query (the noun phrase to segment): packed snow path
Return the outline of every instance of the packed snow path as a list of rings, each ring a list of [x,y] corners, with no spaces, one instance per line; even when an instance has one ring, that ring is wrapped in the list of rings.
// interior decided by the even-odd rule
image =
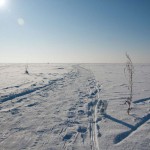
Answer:
[[[10,65],[2,69],[6,71],[0,74],[1,79],[0,88],[0,150],[30,150],[107,150],[149,150],[150,136],[150,96],[149,94],[150,88],[149,78],[150,68],[149,64],[143,67],[139,66],[140,72],[136,73],[137,79],[135,82],[135,91],[133,108],[129,117],[126,112],[126,107],[123,103],[127,95],[126,81],[123,81],[123,67],[119,65],[90,64],[72,65],[68,70],[65,66],[61,65],[61,67],[57,65],[51,66],[43,64],[45,67],[43,71],[43,65],[35,67],[35,65],[33,65],[30,71],[29,69],[30,75],[25,75],[22,73],[21,64],[14,69],[15,65]],[[8,70],[11,73],[7,76],[10,80],[5,84],[5,75],[8,74]],[[142,83],[142,89],[139,85],[139,82]],[[109,103],[106,115],[107,102]],[[20,70],[18,74],[16,76],[16,71]],[[141,76],[143,77],[141,82]]]
[[[96,93],[94,93],[95,89],[95,80],[93,75],[90,71],[83,68],[78,65],[73,66],[73,70],[66,74],[61,78],[52,81],[47,84],[29,89],[24,90],[16,94],[12,94],[1,97],[0,102],[1,102],[0,111],[0,148],[6,150],[35,149],[45,150],[52,149],[74,149],[72,148],[81,149],[91,149],[91,143],[93,141],[92,149],[99,150],[96,129],[95,130],[96,125],[93,125],[96,120]],[[91,122],[93,120],[91,128],[87,127]],[[93,137],[91,142],[90,132],[91,132]]]

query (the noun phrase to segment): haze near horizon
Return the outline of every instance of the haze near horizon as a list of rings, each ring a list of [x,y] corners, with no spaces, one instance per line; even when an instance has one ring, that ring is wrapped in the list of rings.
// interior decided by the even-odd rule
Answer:
[[[101,1],[95,0],[50,0],[46,1],[40,0],[0,0],[0,63],[54,63],[122,63],[126,61],[125,53],[128,52],[134,63],[150,63],[150,16],[150,1],[148,0],[99,0]]]

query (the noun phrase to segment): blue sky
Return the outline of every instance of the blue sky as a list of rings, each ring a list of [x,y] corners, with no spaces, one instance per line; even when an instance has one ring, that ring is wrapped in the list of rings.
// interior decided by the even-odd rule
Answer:
[[[128,52],[134,63],[150,63],[150,8],[150,0],[5,0],[6,2],[5,6],[0,6],[0,62],[21,62],[26,63],[35,62],[46,63],[44,62],[77,63],[121,63],[126,61],[125,56],[125,52]]]

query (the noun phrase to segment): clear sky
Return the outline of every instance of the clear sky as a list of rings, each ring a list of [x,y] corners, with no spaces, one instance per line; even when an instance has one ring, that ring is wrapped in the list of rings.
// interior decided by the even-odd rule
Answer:
[[[139,63],[150,63],[150,0],[0,0],[0,62],[21,62],[26,63],[35,62],[46,63],[44,62],[80,63],[121,63],[126,61],[125,56],[125,52],[128,52],[134,62]]]

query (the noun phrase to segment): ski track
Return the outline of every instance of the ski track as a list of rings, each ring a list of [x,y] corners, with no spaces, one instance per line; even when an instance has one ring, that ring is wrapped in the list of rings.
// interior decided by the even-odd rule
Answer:
[[[70,145],[74,145],[75,144],[78,137],[82,135],[82,133],[77,132],[72,136],[72,140],[70,142],[69,140],[64,142],[62,145],[62,149],[67,150]],[[82,91],[79,91],[79,102],[78,101],[75,105],[79,104],[78,103],[82,103],[81,100],[82,98],[87,96],[88,94]],[[80,69],[84,70],[89,72],[90,71],[83,68],[81,66]],[[76,111],[78,110],[80,106],[79,106],[75,108],[75,112]],[[74,107],[73,109],[71,108],[68,110],[74,110]],[[78,117],[79,116],[76,116],[76,120]],[[66,131],[68,128],[69,127],[66,127]],[[70,121],[72,120],[67,120]]]
[[[99,144],[97,134],[98,134],[97,127],[97,107],[98,101],[95,107],[95,138],[96,146],[97,150],[101,150],[99,148]],[[98,90],[97,97],[99,101],[100,99],[100,90],[98,86],[96,86],[97,92]],[[97,82],[97,84],[98,84],[98,83]]]
[[[71,150],[75,149],[90,150],[100,150],[99,141],[102,135],[98,136],[98,134],[101,134],[97,126],[100,126],[101,120],[98,120],[101,114],[98,113],[99,107],[101,87],[100,83],[96,81],[94,74],[89,70],[84,68],[79,65],[74,65],[73,70],[69,72],[64,74],[63,78],[58,78],[54,80],[50,80],[48,84],[33,86],[18,93],[6,95],[0,98],[0,116],[3,129],[5,129],[4,127],[5,125],[7,130],[0,130],[0,144],[4,150],[7,146],[7,149],[10,150],[12,146],[15,148],[11,150],[22,149],[30,149],[37,150],[35,149],[46,150],[50,149],[59,150]],[[150,119],[150,114],[149,114],[145,116],[144,115],[143,119],[134,126],[131,125],[132,128],[128,131],[121,133],[114,138],[114,145],[124,141],[128,137],[132,135],[135,132]],[[138,100],[133,102],[136,104],[149,100],[149,96],[148,98]],[[32,139],[30,143],[25,137],[27,134],[27,137]],[[21,143],[18,144],[17,138],[14,137],[18,137]],[[12,139],[16,145],[15,144],[8,142]],[[7,119],[3,120],[5,116]],[[7,88],[13,88],[12,86]],[[20,140],[21,138],[24,140]]]
[[[97,116],[97,103],[94,108],[93,118],[91,119],[94,121],[90,122],[90,124],[92,132],[90,140],[91,142],[87,144],[90,144],[91,145],[91,149],[94,150],[99,150],[99,146],[97,134],[98,133],[97,128],[97,122],[96,124]],[[70,137],[68,141],[67,139],[66,141],[62,143],[62,149],[66,150],[69,148],[67,147],[73,146],[76,142],[79,136],[81,136],[84,131],[80,131],[82,133],[79,133],[79,131],[77,133],[76,131],[73,135],[69,135],[71,136],[71,138]],[[84,91],[79,91],[79,95],[83,95],[81,96],[86,97],[86,96],[90,97],[88,101],[92,102],[94,100],[90,98],[92,97],[90,96],[95,96],[97,95],[97,91],[96,93],[93,93],[89,94]],[[101,98],[99,97],[99,93],[100,91],[98,87],[96,87],[96,84],[95,80],[92,76],[93,79],[90,79],[89,85],[91,85],[91,82],[93,87],[94,85],[97,90],[98,90],[98,96],[95,98],[97,99]],[[79,68],[81,69],[87,72],[88,71],[89,73],[89,70],[85,69],[81,67]],[[65,129],[66,130],[64,131],[69,130],[68,127],[68,125]],[[62,131],[60,135],[62,135],[63,132]],[[84,144],[84,139],[82,139],[82,140]],[[80,108],[75,108],[75,110],[78,109]],[[79,101],[81,104],[81,99]],[[78,101],[77,103],[74,105],[77,105]],[[66,135],[64,137],[68,135],[66,133]],[[83,104],[86,105],[86,103]],[[70,110],[72,110],[71,107]],[[88,128],[84,129],[87,130],[87,129]],[[72,120],[67,120],[70,121]],[[86,133],[89,134],[91,133]],[[80,124],[82,124],[81,122]],[[85,132],[87,132],[86,130]],[[91,75],[91,72],[90,73]],[[71,141],[70,140],[71,139]]]
[[[26,144],[22,147],[20,143],[19,147],[25,149],[31,147],[36,150],[39,144],[42,140],[44,136],[48,136],[48,134],[55,137],[51,142],[53,146],[55,142],[55,139],[58,143],[56,147],[58,149],[62,149],[66,150],[78,146],[76,147],[83,145],[87,150],[92,144],[91,149],[95,150],[99,150],[99,146],[98,142],[96,121],[97,119],[97,107],[95,102],[97,98],[97,92],[89,93],[90,89],[95,90],[96,86],[95,79],[92,72],[78,65],[75,65],[73,70],[66,74],[63,76],[65,77],[54,80],[52,80],[47,84],[37,87],[33,87],[30,89],[26,89],[19,93],[6,95],[0,98],[0,102],[1,106],[0,108],[1,118],[8,116],[8,128],[9,132],[4,130],[4,132],[0,132],[1,137],[0,140],[0,144],[4,147],[11,146],[12,143],[7,144],[9,140],[19,134],[23,133],[30,134],[36,141],[32,144]],[[41,117],[46,118],[47,110],[48,106],[46,105],[47,99],[51,93],[58,99],[60,100],[59,93],[64,95],[67,99],[62,101],[51,101],[50,105],[54,110],[52,119],[54,120],[54,124],[50,128],[46,127],[49,120],[45,119],[40,123],[36,118],[36,114],[44,113],[46,115],[40,115]],[[77,100],[75,101],[71,98],[71,94],[67,95],[64,93],[65,89],[72,87],[73,89],[72,91],[76,93]],[[93,113],[91,116],[93,121],[89,121],[87,109],[88,103],[93,103],[91,102],[95,103],[90,109],[93,109]],[[29,119],[30,115],[24,115],[25,110],[31,111],[33,114],[31,114],[31,119],[29,123],[25,124],[19,123]],[[59,116],[54,117],[61,112],[68,114],[66,117],[60,118]],[[88,127],[89,123],[91,127],[91,136],[89,139],[90,133]],[[62,106],[67,104],[67,110],[62,110],[64,109]],[[34,120],[37,120],[38,125],[34,126]],[[10,118],[10,114],[17,117]],[[45,98],[40,102],[40,97]],[[21,139],[26,135],[22,134]],[[54,93],[57,91],[58,95]],[[37,113],[33,116],[35,112]],[[59,139],[59,142],[56,140]]]

